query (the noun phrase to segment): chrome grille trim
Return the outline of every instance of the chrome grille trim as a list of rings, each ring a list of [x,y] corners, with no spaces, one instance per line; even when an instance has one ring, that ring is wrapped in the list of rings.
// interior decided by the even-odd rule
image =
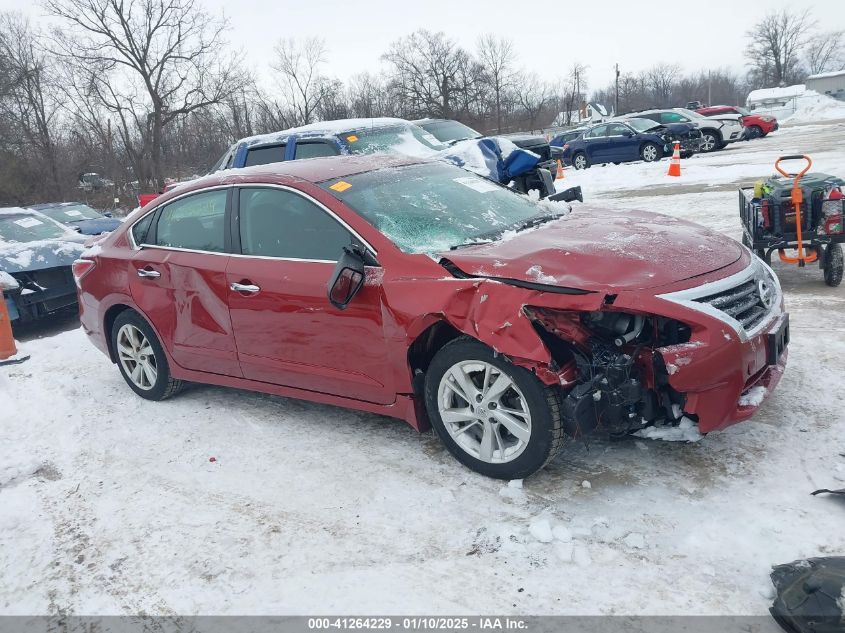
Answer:
[[[754,337],[782,313],[782,291],[777,277],[768,265],[755,256],[747,268],[731,276],[693,288],[657,296],[661,298],[707,314],[722,321],[734,331],[742,342]],[[760,302],[757,283],[762,279],[770,282],[774,289],[771,308],[766,310]]]

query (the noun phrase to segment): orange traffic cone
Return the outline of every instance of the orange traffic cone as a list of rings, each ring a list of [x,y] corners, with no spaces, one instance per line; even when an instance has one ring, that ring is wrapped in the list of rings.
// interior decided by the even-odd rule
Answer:
[[[564,180],[564,169],[562,163],[560,159],[557,159],[557,163],[556,176],[555,180],[557,181],[560,180]]]
[[[674,151],[671,159],[669,168],[668,173],[669,176],[680,177],[681,175],[680,154],[680,144],[677,140],[674,144]]]
[[[30,356],[18,356],[16,345],[12,334],[11,323],[5,299],[0,293],[0,365],[4,365],[22,362]]]

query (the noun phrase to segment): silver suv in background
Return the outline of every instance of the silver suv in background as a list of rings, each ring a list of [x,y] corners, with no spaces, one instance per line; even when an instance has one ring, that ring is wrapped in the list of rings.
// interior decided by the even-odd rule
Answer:
[[[702,137],[700,152],[710,152],[724,148],[727,144],[744,139],[745,129],[742,124],[740,116],[735,114],[724,114],[711,117],[706,117],[686,108],[669,108],[667,109],[655,109],[625,114],[622,118],[647,118],[662,124],[687,123],[694,125],[700,130]]]

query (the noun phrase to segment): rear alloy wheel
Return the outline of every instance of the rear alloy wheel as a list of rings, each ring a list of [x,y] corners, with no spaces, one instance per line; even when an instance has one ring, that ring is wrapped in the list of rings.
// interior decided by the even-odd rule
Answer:
[[[182,381],[171,378],[166,356],[151,326],[134,310],[126,310],[118,315],[112,327],[112,345],[119,369],[127,384],[141,397],[151,400],[163,400],[180,391],[183,385]]]
[[[841,283],[843,275],[843,251],[841,245],[837,243],[832,243],[827,246],[824,254],[824,281],[828,286],[835,287]]]
[[[589,162],[585,154],[579,151],[573,158],[572,163],[576,170],[581,170],[585,169],[589,167]]]
[[[486,476],[504,479],[520,479],[528,476],[540,469],[557,454],[564,440],[557,389],[543,384],[530,372],[511,363],[482,343],[467,337],[461,337],[447,344],[436,354],[426,374],[425,397],[428,413],[436,432],[454,457],[469,468]]]
[[[707,131],[702,132],[702,136],[701,151],[705,153],[715,151],[721,147],[721,140],[714,131],[707,130]]]
[[[642,159],[646,162],[655,162],[661,158],[661,153],[660,149],[656,144],[648,142],[643,145],[640,153]]]

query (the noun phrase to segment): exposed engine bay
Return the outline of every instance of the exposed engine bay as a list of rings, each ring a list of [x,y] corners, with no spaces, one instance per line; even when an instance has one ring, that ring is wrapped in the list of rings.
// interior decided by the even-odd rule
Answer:
[[[573,437],[585,436],[595,431],[607,432],[611,437],[621,437],[656,422],[677,424],[683,416],[684,396],[669,385],[669,372],[657,348],[688,342],[690,335],[689,327],[671,319],[610,311],[578,313],[557,312],[544,309],[527,309],[545,343],[550,349],[564,379],[562,408],[565,430]]]

